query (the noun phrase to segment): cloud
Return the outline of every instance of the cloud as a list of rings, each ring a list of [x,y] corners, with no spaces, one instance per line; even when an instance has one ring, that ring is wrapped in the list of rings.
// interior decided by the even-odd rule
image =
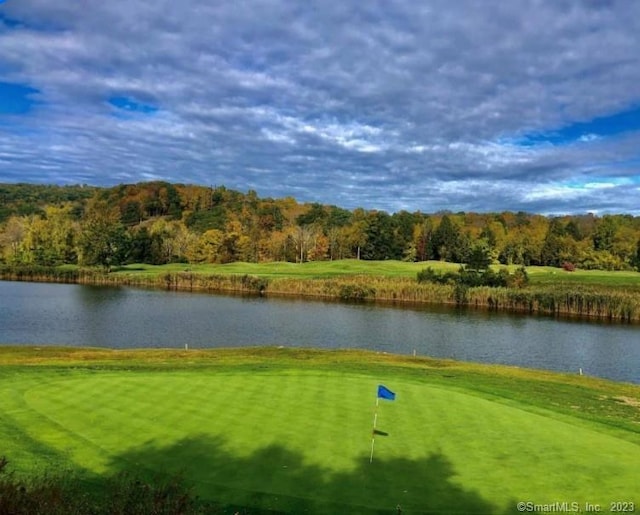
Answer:
[[[298,4],[281,0],[254,0],[239,4],[198,0],[145,2],[139,0],[90,3],[83,7],[45,0],[24,0],[3,4],[0,22],[0,82],[38,90],[38,106],[17,115],[0,115],[0,180],[108,184],[157,178],[203,184],[222,184],[245,191],[251,188],[266,196],[296,195],[300,200],[391,210],[526,210],[544,212],[621,211],[639,213],[633,188],[618,185],[640,177],[640,127],[637,122],[640,102],[640,5],[635,2],[589,2],[542,0],[517,2],[364,2],[328,0]],[[587,184],[614,184],[610,189],[592,188]]]

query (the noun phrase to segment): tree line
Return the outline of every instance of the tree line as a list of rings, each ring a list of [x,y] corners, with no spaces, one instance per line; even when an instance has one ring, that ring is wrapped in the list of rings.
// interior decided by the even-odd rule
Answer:
[[[568,268],[627,270],[640,268],[640,218],[625,214],[597,216],[590,214],[551,217],[521,212],[478,213],[450,212],[427,213],[402,211],[395,213],[358,208],[353,210],[316,203],[299,203],[293,198],[259,198],[255,190],[243,193],[220,186],[207,187],[159,182],[149,182],[105,188],[82,186],[0,185],[0,261],[6,265],[38,265],[51,266],[63,264],[100,265],[106,268],[126,263],[164,264],[173,262],[210,263],[281,261],[300,262],[351,258],[369,260],[390,259],[412,261],[442,260],[461,263],[480,260],[495,263],[523,265],[545,265]]]

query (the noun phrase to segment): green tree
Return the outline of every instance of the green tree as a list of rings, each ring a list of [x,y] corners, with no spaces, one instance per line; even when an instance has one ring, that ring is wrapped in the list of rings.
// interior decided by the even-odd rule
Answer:
[[[129,256],[129,262],[134,263],[153,263],[152,252],[152,238],[147,228],[143,227],[134,232],[131,238],[131,244]]]
[[[142,210],[139,201],[128,201],[122,209],[121,220],[124,225],[129,226],[138,224],[142,219]]]
[[[120,265],[126,260],[130,247],[130,242],[128,234],[120,221],[120,213],[117,206],[109,206],[105,201],[93,200],[89,205],[81,229],[79,241],[80,263],[84,265],[99,265],[110,271],[112,266]]]
[[[604,250],[607,251],[611,251],[613,244],[614,237],[616,232],[617,226],[615,219],[612,216],[606,215],[597,222],[593,237],[594,249],[598,251]]]
[[[432,242],[434,250],[435,258],[451,262],[465,262],[468,255],[470,245],[467,237],[461,233],[460,228],[445,214],[442,218],[439,225],[433,234]]]
[[[21,262],[49,266],[65,263],[76,263],[75,241],[76,233],[75,223],[71,219],[69,207],[46,206],[42,215],[35,215],[28,218],[25,227],[24,239],[21,246]]]
[[[639,271],[640,271],[640,241],[639,239],[636,245],[636,250],[634,258],[632,263],[635,268]]]
[[[492,261],[491,256],[491,251],[488,242],[485,240],[479,240],[473,244],[467,260],[467,269],[479,272],[487,270]]]
[[[367,217],[365,230],[366,234],[366,242],[362,251],[362,257],[366,260],[402,259],[403,245],[395,230],[393,219],[386,212],[371,212]]]
[[[310,207],[305,213],[300,215],[296,217],[295,221],[298,226],[302,227],[306,226],[317,225],[324,226],[325,223],[328,217],[328,215],[323,205],[318,203],[313,203]]]

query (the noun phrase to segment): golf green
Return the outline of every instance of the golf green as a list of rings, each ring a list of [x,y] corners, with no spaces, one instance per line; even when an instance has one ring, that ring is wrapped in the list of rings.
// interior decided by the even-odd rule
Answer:
[[[180,473],[200,497],[226,505],[294,513],[393,513],[400,504],[404,513],[512,513],[519,501],[545,505],[559,502],[600,504],[605,512],[613,501],[637,501],[640,446],[586,421],[542,409],[530,409],[512,401],[494,400],[463,389],[437,385],[391,372],[374,374],[300,366],[296,368],[239,370],[220,368],[147,370],[21,368],[19,373],[0,375],[0,439],[6,452],[23,470],[50,465],[83,471],[87,476],[112,474],[122,470],[136,470],[146,474]],[[377,384],[382,383],[398,394],[395,401],[379,401],[373,463],[370,459]]]

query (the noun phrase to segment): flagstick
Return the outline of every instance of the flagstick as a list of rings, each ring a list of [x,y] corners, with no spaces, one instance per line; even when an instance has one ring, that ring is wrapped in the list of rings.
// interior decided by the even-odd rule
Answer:
[[[373,427],[372,436],[371,452],[370,459],[370,463],[372,463],[374,449],[375,437],[375,432],[376,428],[379,402],[379,397],[376,397],[376,407],[374,415]]]
[[[374,448],[375,437],[372,437],[371,451],[370,460],[370,464],[372,463]]]

